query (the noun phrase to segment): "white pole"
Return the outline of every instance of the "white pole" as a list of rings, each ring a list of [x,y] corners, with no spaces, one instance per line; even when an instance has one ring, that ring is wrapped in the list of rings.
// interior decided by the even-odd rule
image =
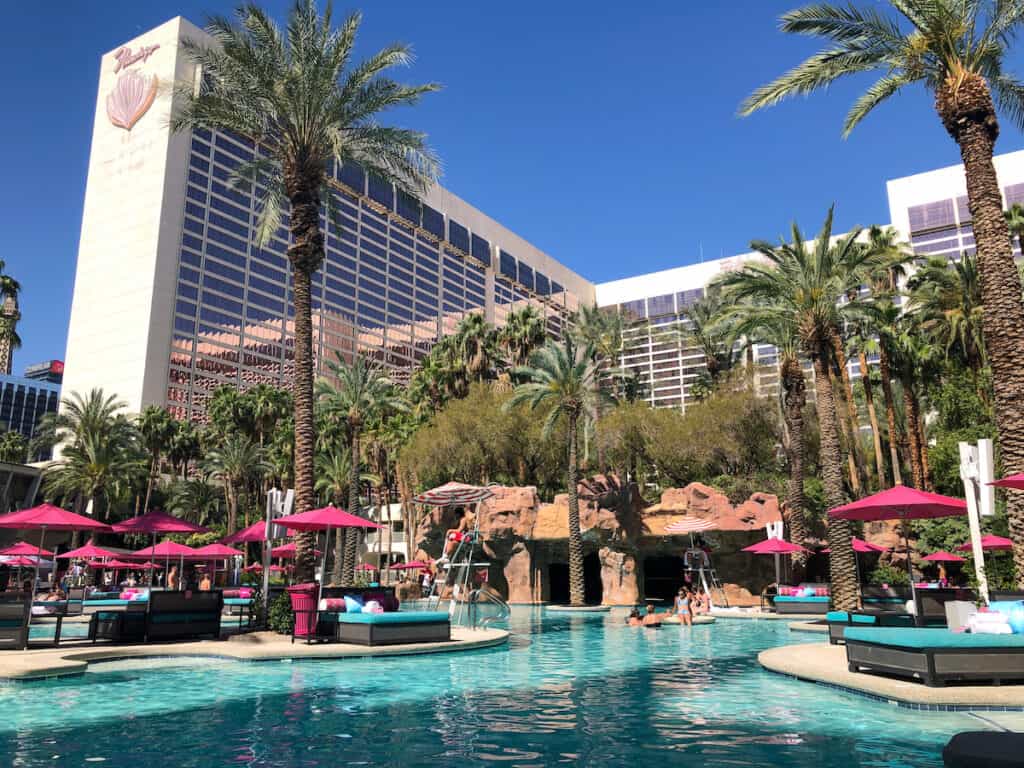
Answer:
[[[967,443],[961,442],[959,446],[961,460],[960,471],[965,490],[968,512],[968,519],[970,530],[971,546],[979,594],[986,604],[989,602],[989,592],[984,560],[984,554],[981,541],[980,515],[981,495],[981,478],[979,472],[979,449]]]

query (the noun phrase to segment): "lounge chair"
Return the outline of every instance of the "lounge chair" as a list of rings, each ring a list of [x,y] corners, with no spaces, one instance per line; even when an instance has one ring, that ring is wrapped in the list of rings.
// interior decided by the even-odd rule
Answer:
[[[941,628],[921,628],[861,627],[847,627],[845,633],[848,667],[851,672],[863,671],[893,675],[918,680],[929,686],[941,686],[948,682],[970,681],[999,683],[1014,680],[1024,680],[1024,635],[1005,635],[960,633]]]
[[[94,642],[98,639],[106,639],[116,642],[147,642],[151,640],[184,640],[207,636],[219,639],[223,597],[219,590],[206,592],[193,591],[163,591],[151,593],[148,601],[131,601],[120,611],[107,610],[95,613],[90,623],[89,638]]]
[[[833,645],[844,643],[847,628],[856,626],[913,627],[913,617],[903,612],[887,611],[872,612],[864,611],[830,611],[825,615],[828,626],[829,643]]]
[[[32,594],[22,592],[5,592],[0,594],[0,648],[21,650],[27,648],[32,604]]]
[[[339,613],[332,615],[336,628],[336,639],[340,642],[371,646],[413,643],[440,642],[451,640],[450,619],[448,612],[405,611],[385,613]]]

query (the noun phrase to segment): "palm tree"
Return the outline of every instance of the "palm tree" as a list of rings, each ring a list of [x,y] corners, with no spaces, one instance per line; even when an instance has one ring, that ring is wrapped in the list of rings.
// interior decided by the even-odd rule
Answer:
[[[527,402],[532,409],[544,408],[548,410],[541,433],[548,439],[561,420],[565,422],[567,434],[567,465],[566,480],[569,502],[569,553],[570,599],[572,606],[582,606],[585,600],[583,560],[583,547],[580,523],[578,492],[578,448],[580,428],[592,417],[601,392],[597,384],[599,369],[594,360],[594,350],[588,346],[579,344],[569,335],[560,343],[549,341],[531,357],[530,365],[516,369],[516,374],[523,383],[518,385],[504,407],[509,410]]]
[[[1013,203],[1008,210],[1003,213],[1011,236],[1017,239],[1018,248],[1024,254],[1024,207],[1017,203]]]
[[[732,369],[735,362],[733,351],[733,343],[737,336],[723,319],[727,315],[721,294],[717,287],[711,286],[705,293],[704,297],[690,305],[684,312],[689,324],[680,331],[680,342],[686,346],[694,347],[703,355],[708,376],[708,394],[713,390],[721,374]]]
[[[150,469],[143,508],[143,512],[148,511],[152,490],[158,479],[159,475],[161,455],[168,450],[177,430],[175,422],[162,406],[151,405],[144,408],[137,421],[137,427],[142,438],[143,444],[150,456]]]
[[[168,507],[170,512],[197,524],[205,526],[221,519],[220,513],[221,507],[221,492],[213,485],[201,478],[188,480],[184,479],[175,482],[170,489]]]
[[[21,433],[11,430],[0,433],[0,461],[11,463],[25,463],[28,458],[28,442]]]
[[[139,436],[133,424],[123,415],[116,412],[123,405],[112,398],[105,398],[100,390],[93,390],[86,400],[75,393],[64,401],[63,423],[59,430],[64,445],[61,457],[44,471],[44,485],[49,496],[59,496],[73,501],[80,510],[92,504],[93,515],[99,517],[101,506],[103,519],[110,519],[109,500],[131,486],[145,471],[145,460],[139,442]]]
[[[833,212],[831,208],[815,241],[807,242],[796,224],[792,226],[791,242],[781,242],[777,247],[762,241],[751,242],[751,247],[766,259],[766,263],[748,263],[741,269],[723,276],[720,282],[734,302],[748,302],[765,305],[760,310],[766,321],[775,316],[777,323],[790,323],[796,328],[801,349],[811,359],[815,374],[816,402],[821,436],[821,470],[827,504],[830,508],[841,505],[846,499],[843,483],[843,460],[839,437],[839,424],[830,371],[833,355],[832,337],[835,329],[860,308],[859,298],[840,303],[840,299],[854,293],[859,281],[858,272],[868,269],[874,258],[872,250],[860,247],[856,242],[859,229],[831,244]],[[828,535],[832,551],[830,562],[834,602],[845,609],[856,606],[858,595],[855,560],[851,545],[851,528],[849,522],[830,519]]]
[[[799,357],[800,345],[798,330],[790,313],[769,308],[765,312],[763,304],[752,302],[740,302],[734,305],[723,304],[723,318],[732,324],[735,332],[753,342],[772,344],[777,350],[780,385],[780,402],[784,425],[783,440],[789,471],[787,482],[785,504],[785,522],[789,526],[791,541],[804,546],[809,534],[806,518],[806,506],[804,488],[805,434],[804,425],[804,412],[807,400],[805,374]],[[809,557],[804,551],[793,554],[793,563],[801,573]]]
[[[227,507],[227,529],[229,534],[238,530],[239,493],[249,478],[266,472],[269,468],[265,460],[264,450],[246,435],[237,433],[228,433],[222,440],[207,451],[203,467],[210,477],[221,481]]]
[[[871,327],[878,336],[879,372],[884,404],[886,409],[890,457],[894,485],[902,485],[902,473],[898,447],[904,443],[896,418],[895,401],[892,389],[891,340],[899,333],[894,330],[902,313],[901,309],[893,303],[893,299],[899,291],[899,284],[906,267],[914,258],[909,246],[899,241],[898,234],[893,227],[880,227],[876,225],[869,229],[868,242],[880,263],[865,275],[865,279],[870,288],[874,302],[874,310],[870,320]]]
[[[945,257],[931,257],[910,280],[910,311],[919,315],[922,331],[930,337],[937,346],[943,349],[946,358],[955,357],[972,370],[976,383],[979,374],[987,364],[984,339],[982,331],[983,313],[981,291],[976,258],[965,252],[958,261],[950,263]]]
[[[874,390],[872,380],[872,373],[868,358],[868,353],[877,351],[879,346],[872,337],[873,329],[869,323],[861,322],[854,326],[853,346],[857,354],[865,403],[872,431],[873,445],[879,490],[887,487],[886,463],[883,452],[880,427],[874,400]]]
[[[360,457],[360,438],[363,427],[370,420],[391,412],[404,410],[407,406],[398,393],[394,384],[379,365],[360,355],[355,356],[350,365],[339,354],[336,361],[327,361],[326,366],[334,383],[322,377],[316,384],[316,394],[325,413],[335,416],[346,424],[350,457]],[[345,584],[353,583],[359,535],[352,529],[347,529],[341,581]],[[349,489],[349,513],[360,515],[359,480],[359,460],[352,460]],[[300,570],[298,550],[296,556],[296,571]]]
[[[912,480],[914,487],[925,490],[931,484],[928,475],[926,444],[924,433],[924,423],[920,407],[919,383],[929,380],[938,351],[923,331],[919,318],[911,314],[904,314],[896,324],[895,333],[890,340],[895,368],[902,388]]]
[[[187,479],[189,466],[192,461],[198,460],[201,456],[199,433],[192,422],[182,420],[175,422],[175,432],[171,439],[167,454],[170,461],[175,471],[180,473],[182,481]]]
[[[245,397],[251,405],[251,409],[257,440],[261,447],[265,447],[277,424],[280,420],[286,418],[289,413],[293,409],[289,393],[285,390],[265,384],[259,384],[245,392]]]
[[[349,496],[349,490],[353,474],[351,455],[347,448],[333,446],[317,452],[315,465],[316,473],[316,491],[329,503],[339,508],[344,507],[345,501]],[[345,539],[342,528],[335,532],[335,557],[333,566],[332,581],[336,584],[340,584],[343,578],[342,567]],[[377,478],[367,473],[358,472],[359,482],[372,482]]]
[[[0,258],[0,372],[9,375],[12,369],[13,355],[13,350],[21,347],[21,340],[16,329],[21,316],[18,306],[18,298],[21,288],[20,284],[6,272],[6,262]]]
[[[472,313],[464,317],[459,324],[453,337],[461,359],[464,363],[469,382],[478,382],[492,377],[494,373],[494,366],[498,356],[498,336],[494,328],[489,324],[482,313]]]
[[[999,129],[994,100],[1017,127],[1024,127],[1024,85],[1003,69],[1009,48],[1024,19],[1024,7],[1020,3],[979,0],[889,0],[896,17],[874,9],[816,4],[785,13],[781,19],[782,31],[827,39],[829,49],[814,55],[773,82],[758,89],[740,107],[743,115],[776,103],[784,98],[823,89],[843,76],[874,70],[883,74],[854,104],[845,120],[844,135],[849,133],[872,109],[910,84],[920,82],[934,95],[935,110],[948,133],[958,145],[965,171],[968,202],[976,244],[984,310],[983,328],[992,372],[995,414],[1004,469],[1010,472],[1024,471],[1024,418],[1019,407],[1024,393],[1024,308],[1020,278],[1014,261],[1010,233],[1002,209],[1002,198],[992,156]],[[1008,496],[1007,507],[1018,586],[1024,587],[1024,496],[1017,494]]]
[[[438,165],[422,133],[381,124],[376,117],[387,109],[415,104],[424,94],[437,89],[436,85],[405,86],[383,75],[388,70],[411,62],[410,47],[393,43],[357,65],[351,61],[361,15],[352,13],[337,30],[333,29],[330,5],[321,17],[313,0],[296,0],[284,34],[260,8],[248,3],[238,10],[234,21],[214,16],[206,26],[216,45],[208,47],[186,40],[185,51],[203,73],[199,89],[191,81],[176,89],[181,106],[172,117],[173,131],[201,128],[228,131],[248,138],[258,149],[257,159],[236,168],[236,182],[266,181],[255,239],[262,245],[278,229],[286,206],[290,241],[287,254],[292,267],[294,318],[294,512],[310,511],[314,503],[314,369],[312,343],[311,279],[324,260],[324,235],[319,220],[322,206],[336,224],[336,208],[329,175],[330,165],[357,164],[374,177],[413,195],[421,193],[438,177]],[[311,574],[313,535],[297,537],[297,577]]]
[[[504,326],[498,331],[498,342],[504,349],[511,367],[516,367],[525,365],[533,351],[545,342],[547,335],[545,320],[533,305],[527,305],[509,313]]]

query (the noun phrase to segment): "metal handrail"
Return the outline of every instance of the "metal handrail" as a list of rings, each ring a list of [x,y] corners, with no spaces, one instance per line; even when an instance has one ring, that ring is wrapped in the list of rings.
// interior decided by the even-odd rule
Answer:
[[[490,592],[478,588],[470,594],[470,627],[475,629],[478,625],[482,628],[486,628],[490,623],[494,622],[507,620],[510,616],[510,605],[504,600]],[[499,614],[485,617],[477,623],[477,604],[482,596],[484,598],[501,609]]]

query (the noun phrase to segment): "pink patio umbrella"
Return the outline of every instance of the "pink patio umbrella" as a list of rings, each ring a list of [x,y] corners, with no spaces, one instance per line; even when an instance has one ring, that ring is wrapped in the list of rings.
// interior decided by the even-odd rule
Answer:
[[[1020,490],[1024,490],[1024,472],[1008,476],[992,482],[990,485],[998,487],[1010,488]]]
[[[163,567],[167,568],[171,559],[179,558],[179,573],[183,575],[183,567],[185,558],[192,558],[198,550],[170,540],[166,540],[157,545],[131,553],[128,557],[151,561],[155,557],[163,557],[165,562]]]
[[[271,557],[288,559],[296,557],[296,545],[293,541],[289,543],[275,547],[271,551]],[[314,555],[318,557],[322,555],[321,550],[314,550]]]
[[[54,553],[26,542],[19,542],[0,550],[0,556],[21,556],[44,557],[52,557]]]
[[[770,554],[775,555],[776,585],[781,579],[779,555],[786,554],[792,554],[798,552],[807,552],[810,551],[800,545],[783,540],[783,539],[772,539],[764,540],[753,545],[743,548],[743,551],[755,554]]]
[[[110,558],[116,558],[117,554],[109,550],[104,549],[95,545],[92,541],[85,545],[76,549],[57,555],[57,559],[87,559]]]
[[[919,490],[899,485],[854,502],[834,508],[828,513],[831,518],[865,521],[892,520],[901,520],[907,552],[907,565],[908,577],[916,605],[917,602],[909,544],[909,538],[906,521],[913,519],[930,519],[963,515],[967,514],[967,506],[964,500]],[[920,622],[920,616],[914,620]]]
[[[195,549],[194,559],[215,559],[219,560],[234,557],[239,557],[244,556],[243,552],[220,543],[213,543]]]
[[[329,539],[331,529],[350,527],[368,529],[380,529],[382,526],[369,520],[352,514],[344,510],[332,506],[328,506],[303,513],[277,518],[276,523],[300,531],[325,531],[325,542],[319,591],[318,596],[318,603],[322,593],[323,583],[326,579],[326,562]]]
[[[432,564],[429,562],[415,560],[403,563],[397,563],[389,566],[389,569],[394,570],[410,570],[430,568]]]
[[[90,518],[63,509],[51,504],[43,504],[32,508],[21,510],[0,516],[0,528],[23,530],[40,530],[38,550],[43,550],[46,531],[72,531],[79,530],[110,531],[110,526]],[[33,591],[38,580],[39,561],[37,556],[35,563]]]
[[[857,573],[857,583],[860,584],[861,580],[861,576],[859,566],[859,554],[875,552],[888,552],[889,548],[879,545],[871,543],[857,537],[852,537],[851,542],[852,548],[855,554],[855,562]],[[826,548],[820,551],[820,554],[830,554],[832,549]]]
[[[140,570],[145,570],[149,571],[156,570],[160,570],[164,568],[157,563],[148,561],[135,566]]]
[[[153,560],[155,555],[157,534],[180,533],[205,533],[210,532],[207,528],[173,516],[157,510],[150,510],[149,512],[114,525],[113,530],[118,533],[148,533],[151,537],[151,552],[146,559]]]
[[[18,555],[16,556],[10,556],[0,563],[2,565],[9,567],[15,567],[19,569],[24,568],[30,568],[34,566],[36,562],[35,558],[22,555]]]
[[[228,545],[246,543],[257,543],[266,541],[266,521],[259,521],[221,539],[220,543]],[[291,535],[291,532],[281,526],[277,526],[277,520],[271,526],[272,530],[272,534],[271,538],[282,538],[287,535]]]
[[[966,562],[964,558],[943,550],[939,550],[922,558],[922,560],[930,562],[956,562],[961,563]]]
[[[377,570],[377,568],[371,564],[367,563],[361,563],[355,566],[355,571],[368,572],[373,572]]]
[[[984,551],[1009,551],[1013,549],[1013,543],[1010,538],[989,534],[981,537],[981,546]],[[971,552],[972,548],[971,542],[967,542],[957,547],[957,551]]]

